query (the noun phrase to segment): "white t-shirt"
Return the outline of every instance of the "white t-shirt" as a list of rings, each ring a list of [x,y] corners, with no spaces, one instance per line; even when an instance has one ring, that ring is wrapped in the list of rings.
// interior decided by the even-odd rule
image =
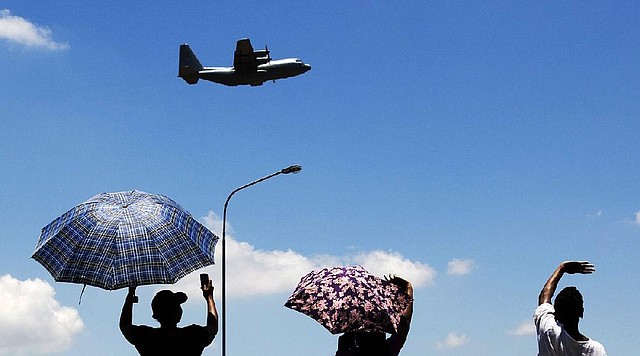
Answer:
[[[607,356],[606,352],[602,344],[594,340],[580,341],[574,340],[562,327],[555,319],[553,305],[547,303],[543,303],[537,307],[533,316],[537,333],[539,356]]]

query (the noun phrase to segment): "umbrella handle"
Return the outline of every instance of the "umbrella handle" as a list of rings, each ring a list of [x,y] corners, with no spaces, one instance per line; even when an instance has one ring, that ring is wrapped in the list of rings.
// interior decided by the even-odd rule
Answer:
[[[131,299],[129,300],[134,304],[139,302],[138,296],[135,295],[135,291],[136,287],[129,287],[128,296],[127,294],[127,299]]]
[[[127,301],[133,303],[131,304],[135,304],[139,302],[138,296],[129,294],[126,298]]]

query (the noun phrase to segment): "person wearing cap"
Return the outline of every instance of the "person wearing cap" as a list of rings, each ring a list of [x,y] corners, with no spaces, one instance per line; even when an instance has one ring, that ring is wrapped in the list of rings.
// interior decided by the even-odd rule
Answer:
[[[119,324],[120,330],[127,341],[135,346],[140,355],[201,355],[204,348],[210,345],[218,331],[218,315],[213,297],[214,288],[210,279],[208,283],[201,285],[203,295],[207,303],[207,326],[202,326],[194,324],[184,327],[177,326],[182,316],[181,304],[187,301],[187,295],[182,292],[173,292],[169,290],[161,290],[154,297],[151,304],[154,318],[160,323],[160,328],[155,328],[144,325],[133,325],[133,304],[137,302],[135,294],[135,287],[130,287],[123,306]]]
[[[584,310],[582,294],[574,287],[566,287],[557,295],[552,306],[551,301],[561,277],[565,274],[592,274],[595,270],[594,265],[586,261],[565,261],[559,265],[546,282],[538,297],[538,305],[533,316],[537,333],[539,356],[561,356],[565,355],[606,356],[607,354],[602,344],[583,335],[579,329],[579,319],[583,317]]]

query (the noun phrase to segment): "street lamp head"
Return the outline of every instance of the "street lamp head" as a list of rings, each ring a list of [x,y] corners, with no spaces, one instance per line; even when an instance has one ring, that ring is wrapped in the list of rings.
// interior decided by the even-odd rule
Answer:
[[[285,168],[280,171],[280,173],[287,174],[291,173],[296,174],[300,172],[302,168],[300,165],[292,165],[292,166]]]

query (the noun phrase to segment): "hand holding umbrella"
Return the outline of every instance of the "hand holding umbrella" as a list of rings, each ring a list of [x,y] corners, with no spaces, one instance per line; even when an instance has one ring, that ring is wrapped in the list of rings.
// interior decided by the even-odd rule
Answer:
[[[128,288],[128,295],[127,293],[126,299],[130,299],[131,301],[131,303],[138,303],[139,299],[138,298],[135,294],[136,288],[135,286],[132,286]]]

